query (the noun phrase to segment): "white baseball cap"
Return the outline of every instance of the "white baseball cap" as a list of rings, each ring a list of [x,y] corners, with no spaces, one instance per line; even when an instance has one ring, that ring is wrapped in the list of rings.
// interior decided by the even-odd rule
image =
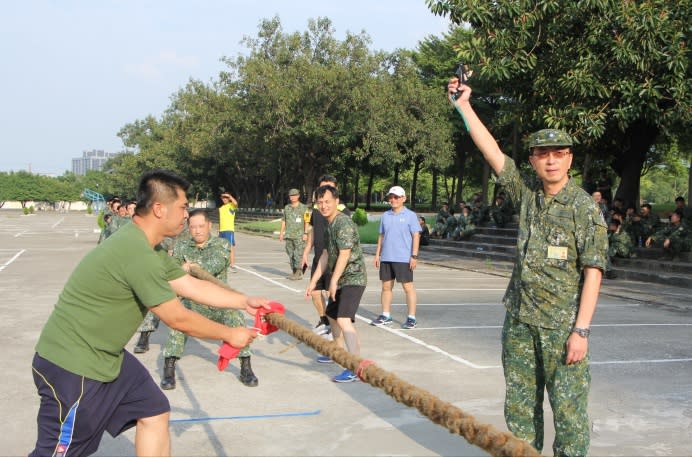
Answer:
[[[387,195],[394,195],[400,197],[402,197],[406,195],[405,191],[402,187],[398,186],[394,186],[389,189]]]

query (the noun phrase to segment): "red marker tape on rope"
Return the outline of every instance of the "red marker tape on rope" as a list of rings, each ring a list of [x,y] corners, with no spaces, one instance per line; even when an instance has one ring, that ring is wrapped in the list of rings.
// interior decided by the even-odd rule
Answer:
[[[268,323],[265,318],[266,314],[276,312],[281,314],[285,314],[285,307],[280,303],[272,301],[273,302],[269,302],[270,309],[261,308],[257,310],[255,317],[255,321],[253,329],[257,330],[259,335],[265,336],[278,330],[278,327],[275,326]],[[230,360],[238,356],[242,348],[236,348],[225,341],[220,347],[218,351],[219,357],[217,363],[217,367],[219,371],[223,371],[228,365]]]

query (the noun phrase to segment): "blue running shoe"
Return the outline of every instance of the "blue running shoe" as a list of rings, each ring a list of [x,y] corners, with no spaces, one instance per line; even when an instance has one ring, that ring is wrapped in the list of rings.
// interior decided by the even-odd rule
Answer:
[[[358,381],[358,377],[351,371],[347,369],[341,373],[333,378],[333,381],[339,383],[345,383],[354,382]]]
[[[323,363],[325,364],[330,363],[334,363],[332,359],[330,357],[326,356],[320,356],[315,360],[319,363]]]
[[[384,315],[380,315],[375,319],[370,322],[370,325],[376,326],[391,325],[392,323],[392,318]]]
[[[406,322],[402,324],[402,328],[405,329],[412,329],[416,327],[417,323],[416,319],[414,318],[409,318],[411,317],[407,318]]]

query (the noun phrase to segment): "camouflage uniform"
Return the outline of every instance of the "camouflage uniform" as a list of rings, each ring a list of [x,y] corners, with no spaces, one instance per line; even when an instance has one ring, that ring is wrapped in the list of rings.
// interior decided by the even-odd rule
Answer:
[[[445,227],[441,237],[446,238],[451,238],[456,229],[458,225],[458,221],[456,217],[451,212],[450,215],[446,220]]]
[[[652,214],[647,215],[649,216],[640,216],[640,221],[632,220],[633,234],[634,232],[636,241],[640,237],[644,240],[653,235],[661,229],[661,222],[659,216]]]
[[[304,203],[299,202],[295,208],[291,204],[287,204],[284,208],[283,217],[285,224],[285,230],[284,234],[285,248],[289,258],[289,264],[294,272],[300,270],[302,266],[301,263],[303,251],[306,243],[303,239],[304,231],[304,216],[308,208]]]
[[[210,236],[209,240],[200,248],[196,246],[195,241],[188,237],[178,239],[173,249],[173,257],[181,263],[187,262],[195,263],[221,281],[227,282],[227,273],[230,263],[230,245],[225,239],[214,236]],[[237,309],[222,309],[199,304],[187,299],[182,299],[182,303],[188,308],[216,322],[231,327],[246,327],[245,316]],[[187,337],[184,333],[171,328],[163,353],[164,358],[174,357],[178,359],[182,356]],[[239,357],[246,357],[250,355],[250,350],[247,346],[241,350]]]
[[[475,226],[471,220],[471,216],[464,216],[462,213],[458,218],[458,224],[456,229],[453,234],[453,238],[456,240],[466,239],[471,237],[475,232]]]
[[[512,221],[512,216],[513,214],[509,204],[507,202],[503,202],[500,206],[493,206],[490,210],[490,215],[496,226],[501,228],[505,226]]]
[[[651,237],[654,244],[659,246],[663,246],[663,242],[667,239],[670,239],[670,246],[667,248],[673,256],[677,256],[680,252],[686,252],[690,251],[692,245],[692,241],[688,235],[688,231],[683,223],[674,224],[670,223],[662,229],[658,231],[653,235]]]
[[[347,249],[351,250],[347,264],[338,282],[337,289],[346,286],[367,286],[367,274],[357,226],[349,217],[339,212],[334,220],[327,227],[326,235],[327,243],[328,262],[329,270],[333,272],[340,250]]]
[[[606,271],[612,271],[612,257],[629,258],[636,257],[634,245],[629,234],[622,230],[622,225],[620,231],[611,233],[608,236],[608,260],[606,268]]]
[[[443,206],[439,211],[436,217],[435,226],[434,224],[432,235],[437,236],[443,236],[445,232],[446,226],[446,222],[450,215],[448,211]]]
[[[509,429],[518,437],[527,441],[540,451],[543,447],[543,397],[546,386],[555,419],[556,436],[553,446],[554,455],[586,455],[590,441],[587,404],[590,381],[588,358],[571,365],[565,365],[566,343],[576,318],[582,286],[582,271],[585,266],[605,269],[607,249],[607,227],[592,198],[571,180],[558,194],[551,198],[545,195],[539,178],[525,178],[520,175],[513,160],[505,155],[505,164],[499,178],[509,198],[519,206],[519,232],[517,242],[517,257],[510,282],[503,300],[507,311],[502,333],[503,365],[506,384],[505,417]]]

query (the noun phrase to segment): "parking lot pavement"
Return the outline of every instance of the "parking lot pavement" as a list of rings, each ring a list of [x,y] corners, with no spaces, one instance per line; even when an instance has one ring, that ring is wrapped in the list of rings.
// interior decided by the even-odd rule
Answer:
[[[315,363],[316,352],[281,331],[254,343],[253,367],[259,379],[259,387],[247,388],[236,379],[239,369],[235,360],[223,373],[215,369],[217,342],[190,339],[184,356],[178,363],[178,388],[167,393],[172,406],[171,432],[174,455],[484,455],[483,451],[388,397],[385,393],[362,382],[340,385],[329,379],[341,370],[336,365]],[[594,321],[591,342],[592,378],[590,416],[592,423],[592,455],[686,455],[692,447],[692,350],[689,341],[692,312],[678,303],[652,303],[636,288],[608,291],[605,284]],[[402,289],[394,289],[394,326],[384,330],[367,324],[379,311],[379,281],[370,256],[366,257],[369,279],[356,324],[362,340],[362,357],[372,359],[383,368],[474,415],[480,421],[505,430],[502,412],[504,384],[500,362],[500,327],[504,313],[501,300],[508,278],[468,266],[445,267],[424,262],[414,273],[419,300],[418,328],[407,331],[397,326],[406,318]],[[38,399],[29,370],[35,341],[67,277],[81,257],[96,244],[95,219],[83,214],[41,214],[25,217],[0,211],[0,289],[3,295],[3,375],[0,384],[5,410],[3,455],[23,455],[33,446]],[[237,259],[240,272],[228,275],[230,285],[246,293],[267,296],[286,305],[288,317],[308,327],[317,322],[314,308],[303,296],[307,280],[288,281],[288,262],[280,241],[239,233]],[[152,337],[151,350],[139,357],[158,382],[162,368],[161,350],[167,334],[164,324]],[[97,455],[133,455],[133,430],[115,439],[106,436]],[[546,455],[551,454],[552,431],[550,409],[546,404]],[[658,302],[669,292],[657,291]]]

